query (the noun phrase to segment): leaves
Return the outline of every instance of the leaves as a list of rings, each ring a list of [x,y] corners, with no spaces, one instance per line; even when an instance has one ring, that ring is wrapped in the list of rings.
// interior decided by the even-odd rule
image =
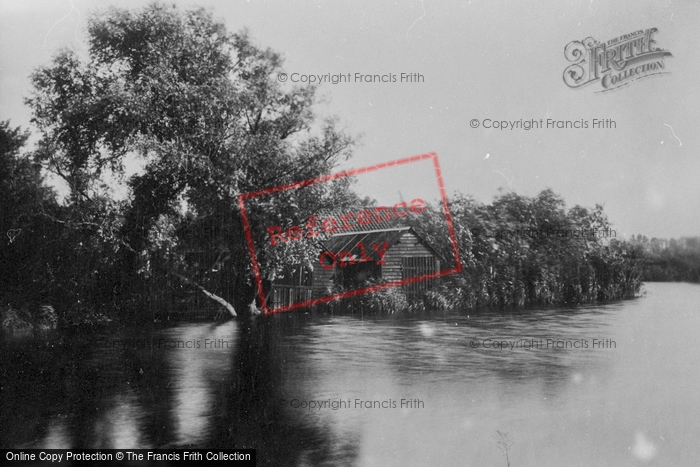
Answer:
[[[119,237],[113,243],[124,247],[114,268],[138,283],[138,277],[166,277],[166,269],[174,266],[201,280],[211,269],[205,264],[223,256],[229,264],[216,270],[234,272],[234,283],[251,283],[250,267],[236,200],[241,193],[301,181],[330,173],[338,162],[349,157],[355,140],[337,129],[333,119],[318,123],[312,109],[316,101],[314,87],[283,89],[274,76],[281,71],[282,59],[278,53],[255,45],[245,30],[233,35],[205,9],[180,10],[173,6],[154,3],[137,10],[113,8],[88,19],[88,57],[84,60],[68,50],[59,52],[51,63],[32,74],[33,94],[27,101],[42,137],[34,156],[48,169],[64,179],[71,190],[66,211],[102,226],[99,217],[120,219]],[[265,227],[281,218],[299,223],[300,211],[312,211],[348,198],[349,179],[334,185],[335,191],[320,187],[269,200],[251,207],[256,243],[261,245]],[[144,170],[128,179],[129,197],[126,204],[110,203],[102,178],[109,173],[122,174],[126,157],[140,157],[145,161]],[[195,247],[207,250],[208,261],[188,261],[186,252],[196,245],[178,240],[178,233],[219,221],[226,223],[220,234]],[[308,259],[308,253],[289,248],[284,254],[263,251],[260,258],[266,274],[273,274],[291,261]],[[98,238],[117,224],[109,221],[110,228],[94,231]],[[113,212],[103,210],[111,205]],[[71,220],[67,225],[79,226]]]
[[[456,196],[449,202],[464,268],[461,276],[447,276],[441,286],[428,297],[430,302],[443,307],[518,306],[541,304],[579,303],[636,296],[640,286],[638,268],[639,256],[631,253],[629,244],[604,235],[614,235],[601,205],[589,210],[576,205],[567,212],[563,200],[549,189],[532,198],[510,193],[500,195],[491,205],[483,205],[461,195]],[[436,222],[441,217],[438,211],[433,209],[428,222],[417,225],[448,259],[452,257],[444,221]]]

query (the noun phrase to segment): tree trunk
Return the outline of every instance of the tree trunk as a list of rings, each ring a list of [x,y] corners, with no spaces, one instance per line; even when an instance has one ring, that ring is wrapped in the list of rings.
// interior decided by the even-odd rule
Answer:
[[[204,293],[207,297],[215,301],[227,309],[232,316],[234,317],[238,316],[233,306],[229,302],[222,298],[206,290],[203,286],[196,282],[182,275],[177,273],[171,272],[171,274],[177,277],[186,283],[194,286]]]
[[[262,314],[262,311],[258,308],[256,303],[256,299],[254,298],[249,306],[249,313],[252,315],[258,315]]]

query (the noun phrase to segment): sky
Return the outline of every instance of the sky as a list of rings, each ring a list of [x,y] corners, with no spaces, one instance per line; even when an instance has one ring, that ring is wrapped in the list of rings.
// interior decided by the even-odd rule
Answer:
[[[700,57],[697,38],[700,21],[700,1],[522,1],[504,0],[379,2],[364,0],[350,2],[201,0],[168,2],[186,8],[202,5],[234,32],[246,27],[257,44],[282,53],[288,86],[305,75],[350,75],[350,82],[320,84],[319,94],[324,100],[315,108],[319,117],[338,116],[341,127],[361,138],[353,158],[340,168],[361,167],[428,152],[437,152],[448,197],[458,191],[486,203],[503,191],[532,196],[549,187],[564,198],[568,207],[603,205],[619,238],[637,234],[663,238],[700,235],[700,159],[697,148],[700,142]],[[30,95],[29,74],[64,46],[84,54],[86,20],[92,12],[104,10],[115,2],[99,0],[0,0],[0,119],[30,129],[30,114],[22,99]],[[563,54],[567,44],[590,37],[601,42],[656,27],[655,46],[673,54],[664,58],[664,73],[636,80],[606,93],[599,82],[572,89],[563,80],[564,70],[571,64]],[[386,169],[359,183],[358,190],[386,205],[435,188],[435,173],[429,165],[414,164],[411,170]],[[544,128],[494,129],[490,121],[541,120]],[[547,120],[587,123],[588,128],[545,128]],[[390,82],[357,82],[356,75],[385,75]],[[118,1],[120,7],[141,7],[147,1]],[[593,119],[608,121],[609,128],[592,128]],[[414,78],[412,82],[401,82],[401,73]]]

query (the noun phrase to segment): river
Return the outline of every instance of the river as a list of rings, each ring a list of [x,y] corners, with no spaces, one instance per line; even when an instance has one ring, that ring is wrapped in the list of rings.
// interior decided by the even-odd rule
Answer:
[[[501,313],[455,311],[386,316],[290,314],[221,323],[185,322],[129,330],[110,328],[37,339],[3,340],[0,446],[18,448],[252,447],[258,449],[258,465],[449,466],[506,466],[505,442],[511,466],[692,466],[700,459],[700,347],[694,334],[700,330],[700,285],[673,283],[647,283],[643,298],[600,305]]]

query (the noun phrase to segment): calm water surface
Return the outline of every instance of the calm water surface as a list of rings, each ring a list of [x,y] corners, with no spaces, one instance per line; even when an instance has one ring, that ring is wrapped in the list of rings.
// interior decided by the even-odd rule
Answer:
[[[647,284],[645,298],[600,306],[501,314],[453,312],[388,317],[283,315],[257,320],[220,323],[181,323],[153,329],[107,330],[40,340],[3,341],[0,446],[18,448],[257,447],[259,465],[456,466],[506,466],[506,461],[495,440],[498,430],[514,442],[508,453],[512,466],[693,466],[700,460],[700,344],[700,286],[688,284]],[[498,341],[513,343],[513,348],[484,347]],[[309,409],[311,402],[323,407]]]

